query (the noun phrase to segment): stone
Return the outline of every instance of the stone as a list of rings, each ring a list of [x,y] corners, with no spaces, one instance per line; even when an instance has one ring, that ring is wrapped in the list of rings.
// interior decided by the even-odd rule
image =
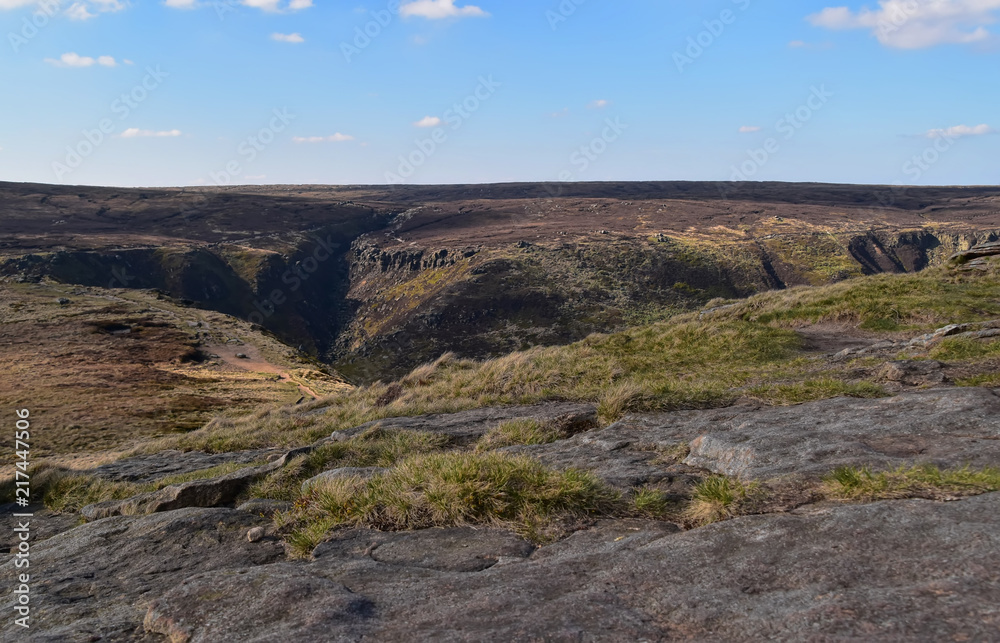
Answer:
[[[940,384],[944,382],[946,378],[942,370],[945,366],[941,363],[933,360],[901,360],[887,362],[882,369],[880,374],[885,380],[908,385],[917,385]]]
[[[198,573],[221,569],[239,569],[276,562],[284,557],[283,546],[278,541],[247,542],[245,535],[249,528],[264,524],[261,518],[230,509],[188,509],[150,516],[120,516],[82,525],[31,546],[32,627],[30,641],[98,641],[113,643],[142,640],[141,624],[150,600]],[[28,640],[9,618],[0,624],[0,641]],[[5,587],[14,587],[14,578],[23,571],[9,561],[0,566],[0,582]],[[13,614],[14,596],[6,591],[0,599],[4,613]]]
[[[250,528],[250,530],[247,533],[247,538],[248,542],[254,543],[260,541],[265,538],[266,534],[266,529],[261,526]]]
[[[269,519],[273,517],[274,514],[286,511],[292,508],[293,503],[285,501],[266,499],[251,499],[239,505],[236,509]]]

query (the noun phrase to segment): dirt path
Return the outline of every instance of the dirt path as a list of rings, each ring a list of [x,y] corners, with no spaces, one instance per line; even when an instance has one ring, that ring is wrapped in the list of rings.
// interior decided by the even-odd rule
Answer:
[[[242,370],[278,375],[281,380],[286,380],[295,384],[303,395],[317,400],[320,396],[312,388],[298,381],[289,373],[280,367],[268,362],[261,354],[258,348],[250,344],[238,345],[223,344],[205,346],[206,351],[218,355],[226,364]],[[238,354],[246,355],[246,358],[237,357]]]

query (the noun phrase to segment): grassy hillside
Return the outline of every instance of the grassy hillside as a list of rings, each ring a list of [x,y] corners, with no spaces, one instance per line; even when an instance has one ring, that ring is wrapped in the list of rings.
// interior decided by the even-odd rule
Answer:
[[[609,335],[593,335],[569,346],[537,348],[486,361],[456,359],[448,354],[394,382],[359,387],[298,408],[268,408],[247,416],[231,415],[217,419],[203,429],[169,441],[169,446],[222,451],[277,444],[288,445],[308,443],[330,432],[380,418],[551,400],[574,400],[598,403],[602,420],[610,422],[629,410],[661,410],[724,406],[746,397],[772,404],[788,404],[843,395],[868,397],[890,394],[883,385],[886,358],[864,357],[835,360],[807,343],[811,330],[832,327],[839,339],[864,338],[869,344],[880,339],[911,338],[947,324],[1000,318],[1000,260],[994,259],[986,270],[966,270],[959,266],[943,266],[915,274],[870,276],[821,287],[803,287],[763,294],[736,302],[716,301],[703,311]],[[997,339],[977,341],[953,339],[909,358],[946,360],[962,375],[959,384],[987,385],[1000,383]]]

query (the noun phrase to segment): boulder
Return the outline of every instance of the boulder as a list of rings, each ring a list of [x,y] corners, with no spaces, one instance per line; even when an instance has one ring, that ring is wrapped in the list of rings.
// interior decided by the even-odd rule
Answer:
[[[967,250],[958,252],[952,255],[949,260],[955,264],[965,264],[973,260],[996,256],[1000,256],[1000,241],[995,241],[977,245]]]

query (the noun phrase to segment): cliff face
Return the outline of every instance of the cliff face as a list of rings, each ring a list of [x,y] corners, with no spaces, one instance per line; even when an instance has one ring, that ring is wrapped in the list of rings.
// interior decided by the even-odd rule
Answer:
[[[391,378],[450,350],[467,357],[494,356],[535,345],[562,344],[724,298],[740,297],[764,290],[806,284],[819,285],[866,274],[922,270],[977,242],[996,239],[1000,230],[1000,191],[916,189],[894,208],[865,209],[865,188],[769,185],[735,189],[722,197],[702,184],[601,184],[575,187],[558,199],[527,186],[371,189],[355,188],[237,188],[201,191],[139,191],[41,186],[5,186],[0,192],[0,276],[115,288],[157,289],[197,306],[246,319],[334,365],[355,382]]]

